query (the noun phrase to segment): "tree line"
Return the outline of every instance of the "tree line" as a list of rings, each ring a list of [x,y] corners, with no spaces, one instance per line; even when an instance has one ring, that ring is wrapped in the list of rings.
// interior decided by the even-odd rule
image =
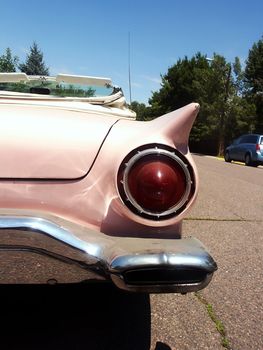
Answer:
[[[201,107],[198,117],[192,129],[190,137],[190,147],[192,151],[210,154],[222,155],[225,147],[235,138],[245,133],[263,133],[263,37],[250,48],[244,68],[237,56],[233,62],[229,62],[222,56],[216,53],[210,58],[199,52],[190,58],[186,56],[177,60],[175,64],[168,68],[168,72],[161,76],[161,88],[153,93],[149,100],[149,105],[135,101],[131,102],[131,107],[137,114],[137,120],[150,120],[172,111],[194,101],[199,103]],[[12,55],[11,49],[7,48],[4,54],[0,55],[0,72],[15,72],[17,69],[30,75],[49,75],[49,70],[44,61],[42,52],[35,41],[27,54],[25,62],[19,63],[19,58]]]
[[[135,101],[131,103],[131,108],[136,111],[138,120],[150,120],[181,107],[192,102],[198,102],[201,106],[199,114],[190,135],[190,150],[201,153],[223,155],[225,146],[235,138],[245,133],[263,133],[263,38],[254,43],[248,54],[244,67],[240,64],[240,60],[237,56],[233,63],[227,62],[224,57],[216,53],[210,58],[199,52],[190,58],[186,57],[177,61],[161,78],[161,88],[157,91],[153,92],[148,105]]]

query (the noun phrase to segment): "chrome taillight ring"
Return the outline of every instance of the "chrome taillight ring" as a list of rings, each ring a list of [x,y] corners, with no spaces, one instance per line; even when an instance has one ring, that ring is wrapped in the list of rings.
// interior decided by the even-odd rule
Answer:
[[[189,171],[189,163],[183,156],[179,157],[176,153],[179,151],[173,150],[173,151],[162,148],[156,146],[152,148],[147,148],[142,150],[138,149],[125,163],[121,181],[122,186],[125,197],[124,201],[126,205],[129,204],[128,207],[135,209],[134,211],[143,216],[155,219],[165,219],[165,218],[177,215],[187,203],[191,194],[193,183],[193,179],[192,172]],[[176,163],[177,167],[178,164],[183,173],[185,178],[185,188],[184,193],[178,202],[167,210],[160,212],[154,212],[146,209],[139,204],[133,196],[130,190],[128,182],[129,175],[131,170],[135,164],[143,158],[151,155],[156,156],[156,160],[160,156],[167,157]]]

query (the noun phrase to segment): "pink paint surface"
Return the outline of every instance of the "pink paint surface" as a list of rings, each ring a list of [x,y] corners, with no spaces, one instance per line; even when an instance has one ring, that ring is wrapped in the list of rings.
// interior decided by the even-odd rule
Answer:
[[[0,208],[21,209],[31,209],[54,214],[68,219],[80,224],[100,230],[109,235],[153,237],[178,237],[181,232],[181,221],[194,202],[197,194],[198,180],[196,169],[188,149],[188,141],[189,133],[199,109],[198,105],[194,103],[149,122],[141,122],[94,112],[61,110],[47,107],[25,106],[0,104],[0,118],[1,122],[0,139],[0,159],[1,163],[0,176]],[[196,190],[185,210],[175,218],[158,222],[143,218],[131,212],[123,203],[118,193],[117,184],[117,176],[118,170],[124,158],[135,148],[149,143],[159,143],[173,147],[180,151],[189,161],[195,171]],[[18,180],[3,180],[3,177],[13,178]],[[36,181],[25,178],[40,179]],[[50,178],[58,181],[45,180]],[[102,142],[109,131],[107,138]],[[97,155],[96,162],[92,163]]]

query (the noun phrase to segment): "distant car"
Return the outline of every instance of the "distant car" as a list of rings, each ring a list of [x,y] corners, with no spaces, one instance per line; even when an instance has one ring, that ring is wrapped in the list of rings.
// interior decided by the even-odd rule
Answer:
[[[197,170],[188,148],[188,139],[191,128],[199,110],[199,104],[193,103],[149,122],[135,121],[136,115],[127,106],[121,89],[112,85],[111,79],[61,74],[55,77],[29,76],[22,73],[1,73],[0,78],[0,234],[0,283],[64,283],[110,281],[123,290],[138,292],[178,292],[183,293],[197,291],[207,286],[216,268],[216,263],[200,241],[192,237],[182,237],[182,220],[190,210],[197,196],[198,188]]]
[[[234,141],[231,145],[226,148],[224,157],[226,162],[237,161],[245,162],[246,166],[257,166],[263,163],[263,135],[257,134],[246,134],[248,135],[243,135]]]

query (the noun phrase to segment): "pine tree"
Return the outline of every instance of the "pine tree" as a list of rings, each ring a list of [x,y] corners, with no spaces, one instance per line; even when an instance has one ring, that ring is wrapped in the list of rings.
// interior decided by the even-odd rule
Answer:
[[[48,66],[47,68],[43,59],[43,54],[41,50],[39,48],[36,42],[33,42],[33,44],[30,48],[30,52],[27,56],[25,63],[23,63],[19,65],[19,69],[23,72],[29,75],[41,75],[45,76],[49,75],[49,71]]]
[[[1,57],[0,55],[0,72],[15,72],[18,62],[18,58],[19,57],[15,56],[13,58],[12,53],[10,48],[7,48],[5,54],[4,53]]]
[[[263,131],[263,36],[258,42],[253,44],[252,48],[249,51],[248,58],[246,62],[245,77],[245,82],[248,88],[247,92],[248,98],[254,102],[256,106],[256,112],[257,118],[256,123],[255,132],[262,133]]]

